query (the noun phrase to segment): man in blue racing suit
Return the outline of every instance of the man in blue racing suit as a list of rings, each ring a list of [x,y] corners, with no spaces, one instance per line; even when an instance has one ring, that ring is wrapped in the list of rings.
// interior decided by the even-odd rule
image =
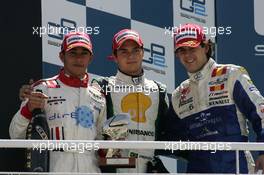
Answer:
[[[189,78],[183,82],[176,88],[172,94],[172,98],[167,122],[168,122],[167,128],[173,128],[175,134],[177,134],[177,140],[192,141],[199,141],[222,142],[225,150],[229,148],[227,142],[248,142],[247,119],[251,122],[254,130],[257,136],[257,142],[264,142],[264,99],[252,82],[246,70],[240,66],[229,64],[217,64],[211,57],[211,43],[209,39],[207,41],[202,27],[194,24],[187,24],[177,29],[174,36],[175,54],[188,72]],[[213,151],[189,151],[185,157],[188,161],[187,169],[188,173],[236,173],[235,151],[218,151],[211,153]],[[247,151],[240,151],[239,156],[240,173],[246,173],[254,171],[250,163],[251,154]],[[259,152],[259,156],[255,163],[256,165],[255,170],[264,170],[264,152]],[[174,135],[171,132],[166,134]],[[170,120],[174,120],[173,124]]]

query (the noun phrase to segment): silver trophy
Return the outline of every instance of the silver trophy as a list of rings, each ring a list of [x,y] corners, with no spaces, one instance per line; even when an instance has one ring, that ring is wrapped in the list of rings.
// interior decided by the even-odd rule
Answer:
[[[125,113],[120,113],[122,114],[118,114],[108,119],[104,124],[103,131],[103,135],[106,136],[112,140],[125,140],[128,134],[128,130],[129,120],[129,115]],[[117,156],[118,150],[119,149],[109,149],[107,153],[106,157],[113,157]]]
[[[126,113],[121,113],[116,115],[115,115],[107,120],[104,124],[102,134],[110,140],[126,140],[126,139],[128,135],[128,126],[130,122],[130,115]],[[111,166],[117,168],[130,168],[135,167],[135,161],[133,158],[125,157],[121,157],[120,153],[120,149],[115,149],[111,148],[107,150],[107,153],[105,158],[101,159],[100,166],[107,166],[107,167]]]

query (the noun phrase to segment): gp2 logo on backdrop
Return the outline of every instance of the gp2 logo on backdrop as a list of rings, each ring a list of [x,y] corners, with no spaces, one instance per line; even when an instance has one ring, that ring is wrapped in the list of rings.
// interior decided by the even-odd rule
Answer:
[[[264,37],[264,25],[263,21],[264,11],[263,12],[264,1],[262,0],[254,0],[254,24],[256,33],[262,37],[263,39]],[[262,43],[254,46],[255,54],[255,56],[264,56],[264,43]]]
[[[63,18],[60,19],[60,24],[57,24],[53,22],[48,22],[48,27],[49,29],[53,28],[55,29],[59,29],[59,32],[48,32],[48,36],[52,38],[56,38],[57,39],[62,40],[64,35],[64,31],[62,30],[66,30],[65,29],[69,31],[75,29],[77,27],[77,23],[75,21]]]
[[[203,16],[207,16],[206,11],[206,9],[205,4],[206,4],[205,0],[180,0],[180,8],[183,10],[193,13],[197,15]]]
[[[165,47],[161,45],[155,43],[151,43],[150,45],[150,49],[144,48],[145,53],[146,52],[149,52],[150,53],[150,57],[147,59],[143,59],[143,62],[157,66],[162,68],[167,67],[165,57]]]
[[[83,32],[87,33],[88,34],[94,34],[96,35],[100,33],[99,28],[100,27],[82,26],[77,26],[77,22],[69,19],[61,18],[59,24],[52,22],[48,22],[48,35],[49,37],[61,40],[63,39],[64,35],[70,31]]]

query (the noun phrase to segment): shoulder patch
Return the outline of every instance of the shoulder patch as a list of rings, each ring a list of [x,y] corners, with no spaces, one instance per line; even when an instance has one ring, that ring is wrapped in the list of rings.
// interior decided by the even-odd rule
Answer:
[[[103,101],[104,100],[103,95],[97,88],[92,86],[88,86],[89,93],[91,94],[93,99],[97,101]]]
[[[109,78],[107,77],[102,77],[104,78],[93,79],[91,84],[93,88],[94,88],[98,91],[103,95],[105,96],[106,95],[105,91],[106,93],[106,89],[107,87],[109,82]]]
[[[60,86],[57,81],[57,77],[59,76],[54,76],[54,77],[46,79],[42,79],[35,82],[35,84],[34,82],[32,86],[34,87],[38,85],[43,84],[47,87],[50,88],[59,88]]]
[[[231,70],[232,71],[233,71],[243,74],[249,75],[246,69],[242,66],[230,64],[229,66]]]

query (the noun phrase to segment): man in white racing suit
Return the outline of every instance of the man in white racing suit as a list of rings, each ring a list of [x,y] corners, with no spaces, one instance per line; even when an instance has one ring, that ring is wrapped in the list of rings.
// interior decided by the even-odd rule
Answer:
[[[165,85],[146,78],[143,71],[142,64],[144,53],[142,40],[138,32],[128,29],[123,29],[114,35],[112,46],[112,58],[117,64],[118,68],[117,75],[93,81],[93,85],[98,86],[98,83],[106,97],[107,105],[107,116],[108,118],[121,113],[127,113],[130,117],[130,123],[128,127],[128,136],[125,140],[134,141],[142,140],[140,141],[154,141],[159,132],[156,126],[168,107],[168,100],[166,92],[166,87]],[[154,150],[132,150],[121,150],[120,154],[123,157],[136,157],[136,168],[121,168],[117,169],[117,172],[126,173],[143,173],[147,172],[147,163],[153,159],[154,154]]]
[[[194,24],[187,24],[177,29],[174,40],[175,42],[175,52],[180,61],[188,72],[189,78],[180,84],[172,94],[172,104],[169,110],[173,117],[178,119],[173,123],[168,123],[168,128],[176,128],[174,133],[177,135],[179,140],[193,141],[200,141],[223,142],[224,148],[224,150],[229,150],[229,146],[224,144],[226,142],[248,142],[247,119],[251,122],[254,130],[257,136],[257,142],[264,142],[264,99],[252,82],[246,70],[240,66],[228,64],[218,64],[211,58],[210,41],[206,39],[202,27]],[[234,151],[218,151],[211,153],[211,151],[189,151],[186,157],[188,161],[188,165],[187,169],[188,173],[236,173],[236,160]],[[240,151],[239,157],[240,173],[248,173],[250,168],[248,152]],[[264,159],[263,152],[261,152],[256,162],[256,169],[264,170]]]
[[[49,127],[50,131],[50,139],[55,140],[94,140],[101,137],[101,132],[102,124],[106,118],[105,114],[106,108],[105,103],[105,99],[101,93],[95,88],[88,85],[87,65],[92,61],[92,44],[89,36],[85,33],[71,32],[66,34],[61,47],[60,58],[64,65],[59,74],[51,78],[38,81],[32,85],[34,90],[34,91],[27,95],[27,99],[23,101],[19,110],[14,116],[10,125],[10,137],[13,139],[24,139],[26,136],[26,130],[28,125],[32,118],[32,111],[37,108],[44,109]],[[100,172],[95,152],[94,150],[98,150],[98,145],[94,144],[90,145],[71,145],[62,151],[56,150],[56,145],[53,145],[55,149],[50,151],[50,172],[75,172],[96,173]],[[36,92],[37,89],[41,90],[44,93]]]

